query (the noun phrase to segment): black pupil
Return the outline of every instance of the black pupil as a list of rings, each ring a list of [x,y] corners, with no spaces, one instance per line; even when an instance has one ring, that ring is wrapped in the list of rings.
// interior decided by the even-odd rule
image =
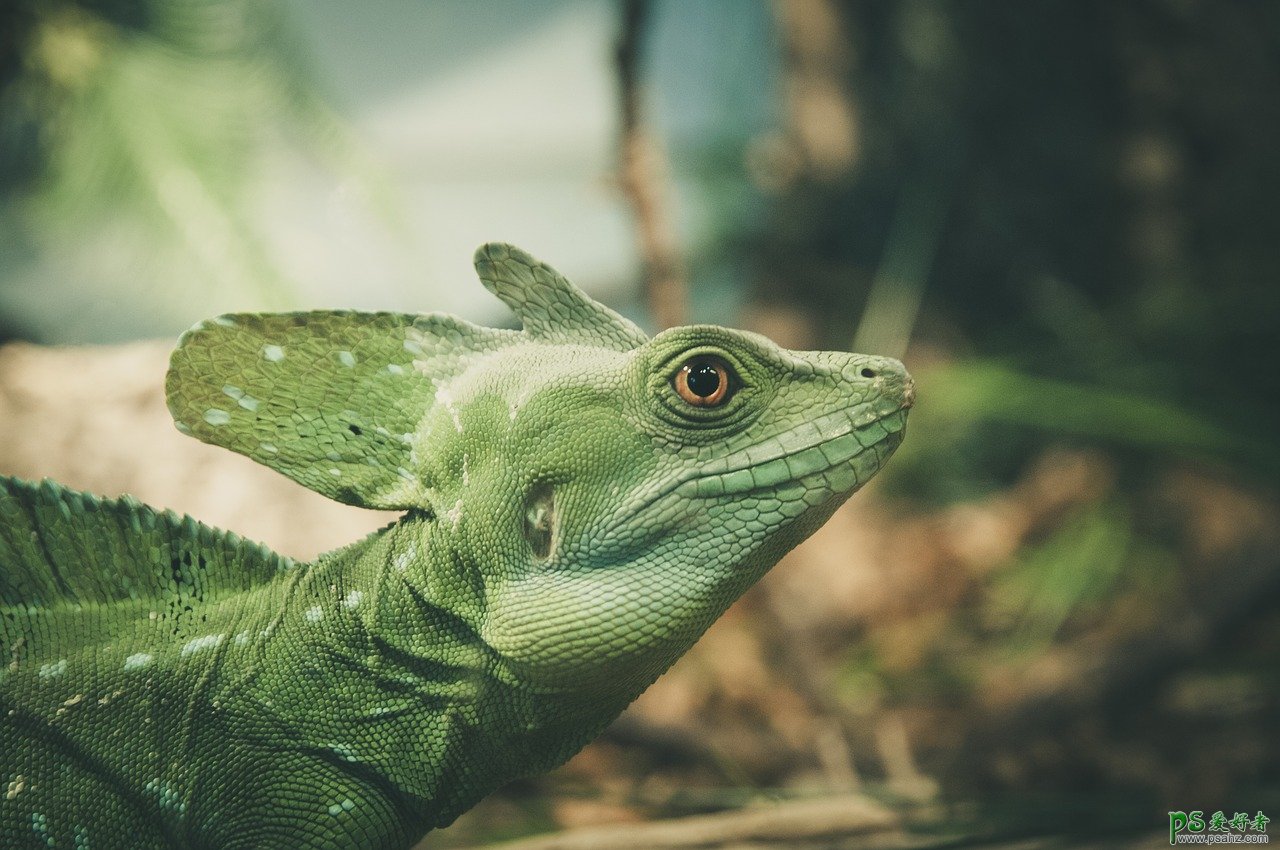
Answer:
[[[720,387],[721,378],[716,368],[708,363],[700,363],[690,366],[687,378],[687,383],[689,390],[699,397],[706,398],[716,393]]]

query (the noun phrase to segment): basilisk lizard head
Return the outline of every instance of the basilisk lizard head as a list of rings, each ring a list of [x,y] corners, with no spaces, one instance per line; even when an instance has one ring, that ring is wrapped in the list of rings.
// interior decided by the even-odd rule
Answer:
[[[501,676],[536,690],[631,698],[673,662],[728,605],[879,470],[901,441],[912,394],[911,379],[896,360],[855,354],[785,350],[760,335],[704,325],[674,328],[650,339],[629,321],[592,300],[552,269],[511,246],[491,243],[475,255],[479,278],[522,320],[522,331],[481,328],[447,315],[333,312],[229,315],[197,325],[174,352],[167,388],[171,410],[181,430],[264,463],[330,498],[365,507],[405,511],[414,533],[396,536],[385,565],[460,617],[492,648]]]

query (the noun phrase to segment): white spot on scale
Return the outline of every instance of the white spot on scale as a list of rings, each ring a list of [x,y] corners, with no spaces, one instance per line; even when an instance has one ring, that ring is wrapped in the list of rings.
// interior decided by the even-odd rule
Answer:
[[[310,623],[319,623],[324,617],[324,612],[321,606],[316,605],[307,609],[304,613],[304,619]]]
[[[349,610],[355,610],[360,604],[364,595],[362,591],[358,590],[352,590],[346,594],[342,601],[342,605]]]
[[[215,426],[224,425],[231,421],[231,416],[227,411],[216,408],[210,408],[205,413],[203,419],[210,425]]]
[[[513,421],[517,418],[519,411],[529,402],[531,395],[531,391],[527,389],[522,392],[510,403],[509,412],[509,418]]]
[[[393,559],[393,564],[398,571],[405,572],[410,564],[416,559],[417,555],[416,545],[410,544],[407,550],[396,555]]]
[[[384,367],[384,371],[391,375],[397,375],[395,376],[403,375],[405,372],[404,368],[398,364],[392,363]]]
[[[215,635],[207,635],[196,638],[188,642],[180,649],[180,656],[187,656],[217,647],[225,640],[226,634],[217,634]]]
[[[130,655],[126,658],[123,665],[124,670],[132,670],[144,668],[152,663],[154,656],[149,653],[141,652]]]
[[[14,800],[26,787],[26,779],[24,774],[16,774],[13,779],[9,782],[5,792],[4,798],[7,800]]]
[[[355,802],[348,798],[338,803],[328,806],[328,813],[332,816],[338,816],[345,812],[351,812],[355,807]]]
[[[43,679],[51,678],[63,675],[67,668],[67,659],[59,659],[57,662],[42,664],[38,671],[38,676]]]
[[[278,454],[279,450],[275,444],[268,442],[262,442],[259,447],[264,452],[274,454]]]
[[[335,477],[340,477],[342,474],[341,470],[337,468],[329,468],[328,470],[329,474]]]
[[[214,318],[212,321],[216,324],[225,327],[234,327],[238,325],[231,316],[224,315]]]
[[[458,410],[455,406],[455,400],[446,386],[442,386],[437,389],[435,396],[437,403],[441,404],[450,415],[455,429],[459,434],[464,430],[461,423]]]
[[[356,359],[350,351],[338,351],[336,356],[341,364],[349,368],[356,366]]]
[[[280,345],[269,344],[263,346],[262,351],[263,358],[270,362],[278,362],[284,359],[285,355],[284,349]]]
[[[258,400],[247,394],[240,388],[229,384],[223,386],[222,391],[224,394],[236,401],[239,406],[247,410],[254,411],[258,408],[259,404]]]
[[[463,501],[460,499],[455,502],[455,505],[443,514],[444,518],[450,521],[452,528],[457,529],[462,517]]]

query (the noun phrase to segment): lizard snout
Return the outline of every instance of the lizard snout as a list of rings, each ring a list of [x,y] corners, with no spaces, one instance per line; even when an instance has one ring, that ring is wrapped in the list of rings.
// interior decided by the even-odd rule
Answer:
[[[895,358],[865,355],[854,355],[854,361],[846,372],[852,371],[860,380],[869,381],[880,390],[885,397],[898,400],[902,408],[909,408],[914,404],[915,396],[914,381],[902,363]]]

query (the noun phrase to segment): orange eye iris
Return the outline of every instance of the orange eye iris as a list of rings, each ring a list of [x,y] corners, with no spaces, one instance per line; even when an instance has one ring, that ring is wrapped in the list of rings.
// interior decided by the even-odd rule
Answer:
[[[673,380],[674,389],[681,399],[692,406],[703,407],[714,407],[726,402],[729,396],[730,373],[725,363],[718,358],[710,357],[697,357],[686,362],[676,374]]]

